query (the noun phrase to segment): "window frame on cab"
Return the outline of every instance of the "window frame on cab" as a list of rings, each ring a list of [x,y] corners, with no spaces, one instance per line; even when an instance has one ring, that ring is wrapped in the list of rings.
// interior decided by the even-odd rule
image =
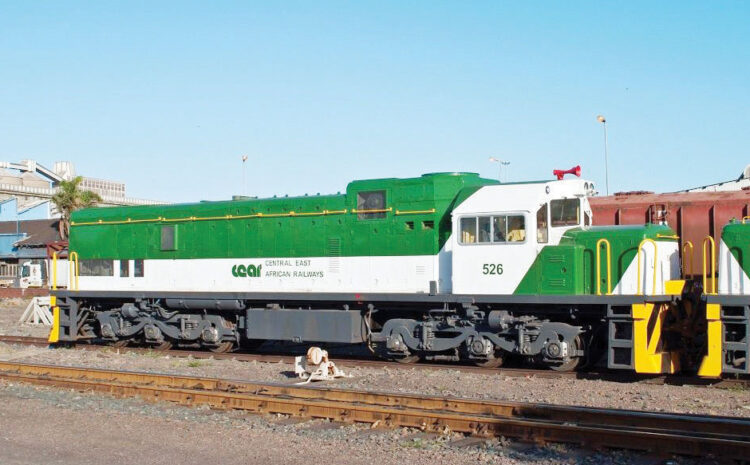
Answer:
[[[509,211],[486,213],[464,214],[459,216],[457,223],[457,243],[462,246],[480,246],[503,245],[521,245],[529,243],[529,222],[528,220],[529,212],[516,210],[514,211]],[[506,217],[505,226],[505,235],[507,238],[508,232],[508,218],[513,217],[521,217],[523,221],[524,241],[510,241],[506,240],[500,241],[495,241],[494,230],[495,218]],[[464,242],[463,235],[463,223],[465,219],[473,219],[475,226],[474,242]],[[479,218],[490,218],[489,225],[490,223],[489,241],[479,241]]]

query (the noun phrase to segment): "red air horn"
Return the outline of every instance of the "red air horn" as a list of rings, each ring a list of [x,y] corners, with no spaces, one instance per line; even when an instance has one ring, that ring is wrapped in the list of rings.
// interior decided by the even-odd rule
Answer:
[[[567,170],[553,170],[553,175],[555,175],[556,176],[558,180],[562,180],[566,174],[573,174],[578,177],[582,176],[581,175],[581,169],[580,165]]]

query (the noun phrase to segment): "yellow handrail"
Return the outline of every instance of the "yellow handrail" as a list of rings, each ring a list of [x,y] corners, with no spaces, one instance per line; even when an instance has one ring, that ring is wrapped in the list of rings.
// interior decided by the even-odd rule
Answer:
[[[52,290],[57,290],[57,262],[58,256],[57,251],[53,252],[52,263],[53,263],[52,270]]]
[[[79,291],[79,261],[77,252],[69,252],[69,290]]]
[[[396,210],[395,215],[399,215],[420,214],[431,214],[436,212],[436,208],[431,208],[433,209],[425,210],[420,210],[402,211]]]
[[[381,209],[365,209],[361,210],[353,209],[350,211],[353,213],[359,214],[376,213],[384,213],[392,211],[392,207],[387,207],[389,208]]]
[[[656,235],[657,239],[672,239],[679,240],[681,236],[677,235],[668,235],[658,234]]]
[[[705,237],[702,244],[703,274],[703,289],[705,294],[716,294],[716,250],[715,241],[711,235]],[[707,273],[707,244],[711,243],[711,266],[712,288],[710,292],[707,289],[708,274]]]
[[[683,247],[683,255],[682,270],[683,278],[688,276],[685,269],[685,263],[689,261],[689,266],[690,276],[694,276],[694,247],[692,241],[686,241]],[[690,252],[688,255],[686,250],[689,248]]]
[[[596,246],[596,273],[597,295],[601,295],[601,244],[604,243],[606,247],[607,269],[607,295],[612,294],[611,285],[611,247],[610,243],[607,239],[603,238],[597,241]]]
[[[350,211],[345,209],[343,210],[325,210],[318,212],[298,212],[292,211],[285,213],[259,213],[247,215],[231,215],[204,217],[196,217],[168,218],[160,217],[148,219],[139,219],[135,220],[131,219],[111,221],[99,220],[91,222],[71,222],[71,226],[110,225],[132,224],[141,223],[176,222],[199,221],[232,220],[262,218],[292,217],[297,216],[321,216],[345,214]],[[357,213],[381,212],[381,210],[361,210]],[[390,208],[382,211],[392,211]],[[351,210],[352,214],[358,211]]]
[[[656,291],[657,273],[658,248],[655,240],[649,238],[646,238],[641,241],[638,247],[637,258],[637,295],[644,295],[645,289],[641,289],[642,284],[641,277],[641,252],[644,250],[643,247],[645,243],[652,243],[654,247],[654,257],[653,262],[654,266],[652,291],[655,295]]]

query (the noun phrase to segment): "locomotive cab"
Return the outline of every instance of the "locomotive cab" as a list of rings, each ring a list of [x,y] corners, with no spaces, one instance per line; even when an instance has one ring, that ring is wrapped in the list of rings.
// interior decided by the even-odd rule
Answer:
[[[452,243],[453,292],[461,294],[514,294],[544,247],[558,245],[564,234],[571,229],[588,227],[591,223],[592,214],[587,198],[594,193],[594,184],[582,179],[504,184],[483,187],[454,209]]]

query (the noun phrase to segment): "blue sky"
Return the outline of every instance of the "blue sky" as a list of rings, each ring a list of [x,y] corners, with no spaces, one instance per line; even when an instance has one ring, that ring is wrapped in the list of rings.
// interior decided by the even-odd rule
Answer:
[[[471,171],[497,178],[497,166],[487,160],[493,156],[511,161],[509,180],[548,179],[553,169],[582,164],[584,175],[604,189],[603,134],[595,115],[602,113],[608,118],[611,190],[675,190],[736,177],[750,158],[750,3],[732,2],[362,2],[167,2],[0,1],[0,159],[10,161],[31,157],[51,166],[55,160],[72,160],[80,174],[125,181],[130,196],[177,201],[227,198],[242,191],[241,155],[247,154],[247,193],[253,195],[328,193],[343,190],[351,179],[412,176],[434,171]]]

